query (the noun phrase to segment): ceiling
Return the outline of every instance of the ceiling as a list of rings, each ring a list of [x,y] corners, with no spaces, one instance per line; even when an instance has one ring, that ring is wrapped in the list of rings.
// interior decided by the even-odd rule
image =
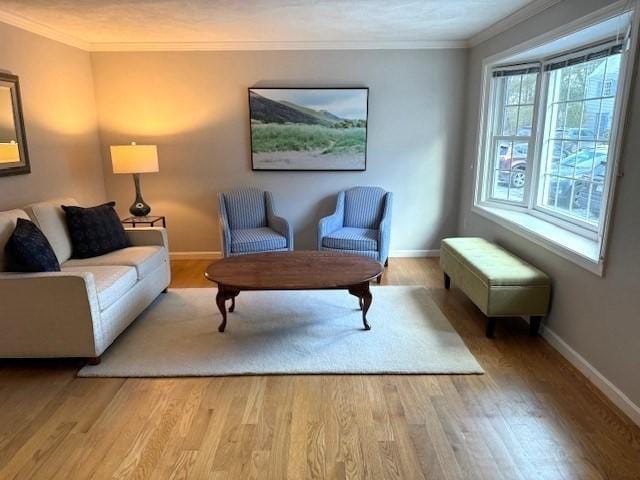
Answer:
[[[260,44],[265,46],[291,43],[303,46],[359,45],[378,44],[384,48],[438,45],[462,46],[464,42],[512,14],[532,9],[534,5],[555,3],[548,0],[56,0],[0,0],[0,20],[91,50],[126,48],[126,45],[199,44],[213,43],[232,46]]]

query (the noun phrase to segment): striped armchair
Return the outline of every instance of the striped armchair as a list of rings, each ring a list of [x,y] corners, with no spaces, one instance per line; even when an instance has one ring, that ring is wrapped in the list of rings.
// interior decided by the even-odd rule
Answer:
[[[218,193],[219,216],[222,234],[223,255],[226,257],[230,256],[271,251],[286,251],[293,250],[293,236],[292,229],[286,219],[275,215],[272,194],[268,192],[254,189],[245,189],[224,193]]]
[[[392,193],[377,187],[355,187],[338,194],[336,209],[334,213],[320,220],[318,231],[318,250],[348,252],[371,257],[386,265],[388,264],[392,199]]]

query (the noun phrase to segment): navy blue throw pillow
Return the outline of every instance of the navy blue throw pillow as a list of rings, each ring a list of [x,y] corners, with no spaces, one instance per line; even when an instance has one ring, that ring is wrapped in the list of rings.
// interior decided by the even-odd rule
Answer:
[[[19,217],[14,231],[5,246],[6,262],[8,270],[12,272],[51,272],[60,271],[60,266],[54,251],[48,240],[39,228],[33,222]]]
[[[66,216],[66,220],[72,243],[73,252],[71,257],[80,259],[99,256],[117,250],[131,246],[115,209],[115,202],[110,202],[105,204],[89,208],[74,206],[62,206]]]

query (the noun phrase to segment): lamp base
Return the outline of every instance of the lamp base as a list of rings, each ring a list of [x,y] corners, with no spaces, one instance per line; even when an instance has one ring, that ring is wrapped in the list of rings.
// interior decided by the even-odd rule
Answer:
[[[151,211],[151,207],[143,200],[141,192],[139,174],[133,174],[136,193],[136,198],[134,202],[131,206],[129,210],[132,215],[136,217],[143,217],[148,216]]]
[[[144,217],[148,216],[151,210],[150,206],[141,199],[137,199],[131,206],[129,210],[132,215],[136,217]]]

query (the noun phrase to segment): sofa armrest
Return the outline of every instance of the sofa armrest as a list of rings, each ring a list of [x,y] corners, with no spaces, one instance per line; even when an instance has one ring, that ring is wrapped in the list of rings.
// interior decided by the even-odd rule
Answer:
[[[94,276],[90,273],[46,272],[48,273],[0,273],[0,332],[0,357],[90,357],[99,356],[102,352],[97,350],[103,335],[100,319],[100,313]]]
[[[166,229],[162,227],[142,227],[140,228],[125,228],[125,231],[132,246],[164,246],[168,251],[168,238]]]
[[[344,204],[345,196],[344,192],[339,192],[337,199],[336,208],[333,214],[322,218],[319,222],[318,227],[318,236],[317,245],[319,251],[322,247],[322,241],[323,237],[337,230],[341,229],[344,225]]]

